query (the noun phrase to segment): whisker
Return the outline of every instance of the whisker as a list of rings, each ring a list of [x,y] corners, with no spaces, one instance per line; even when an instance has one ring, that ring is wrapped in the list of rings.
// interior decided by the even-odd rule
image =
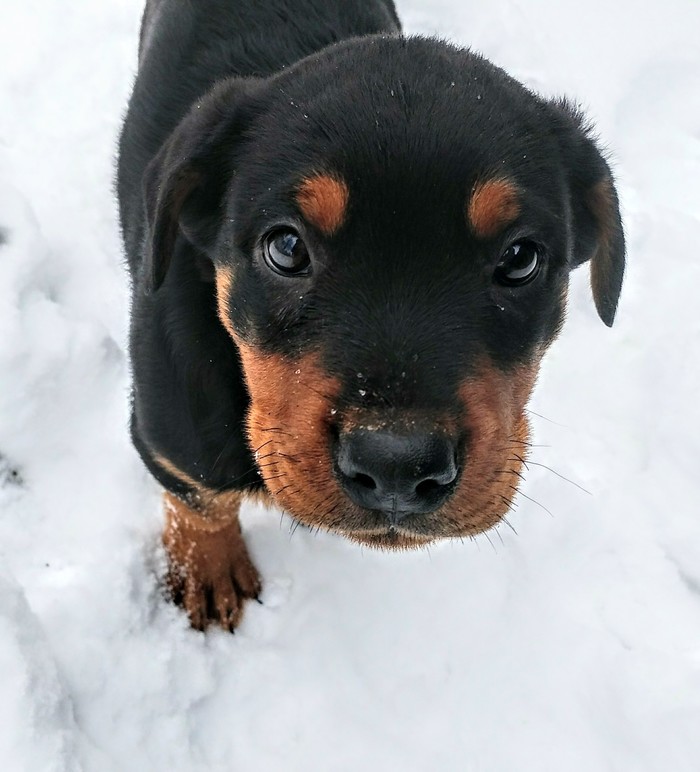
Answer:
[[[520,461],[525,467],[529,472],[529,467],[527,461],[526,463],[525,459],[518,455],[519,454],[513,453],[514,457]]]
[[[529,460],[528,463],[532,465],[539,466],[544,468],[551,472],[563,480],[568,482],[578,488],[582,491],[592,496],[593,494],[588,490],[579,484],[561,474],[547,465]]]
[[[513,486],[509,486],[517,493],[540,507],[545,511],[553,518],[554,516],[549,509],[539,502],[523,493]]]
[[[263,443],[257,448],[253,451],[253,455],[258,454],[260,450],[266,446],[267,445],[275,441],[274,439],[270,439]]]
[[[490,538],[488,532],[483,530],[483,534],[488,541],[495,553],[497,554],[497,552],[496,548],[494,544]]]
[[[514,436],[510,436],[507,441],[514,443],[529,446],[533,445],[532,444],[529,440],[523,440],[518,438]]]
[[[227,485],[232,485],[245,477],[251,473],[267,466],[256,462],[277,454],[280,455],[276,450],[272,452],[259,457],[253,465],[241,474],[232,479],[227,481]],[[229,444],[229,441],[227,441],[210,468],[213,470],[225,452]],[[254,456],[264,447],[275,440],[271,439],[261,444],[257,449],[252,451]],[[251,483],[250,485],[242,487],[244,491],[246,487],[251,487],[258,483]]]
[[[272,456],[279,455],[277,451],[273,451],[265,454],[259,457],[255,460],[259,461],[272,457]]]
[[[248,475],[253,472],[258,471],[258,465],[254,465],[241,474],[227,481],[226,486],[227,486],[223,491],[219,491],[216,493],[227,492],[234,488],[234,484]],[[259,483],[255,482],[242,486],[241,490],[244,490],[249,487],[253,487]]]
[[[286,476],[284,472],[279,474],[264,478],[265,483],[266,482]]]
[[[501,500],[507,505],[509,510],[517,506],[512,500],[513,499],[508,499],[507,497],[500,495]]]
[[[530,409],[526,408],[525,411],[542,419],[554,425],[564,428],[570,428],[569,426],[559,423],[540,414]]]
[[[551,445],[534,444],[527,442],[515,440],[510,440],[510,441],[518,444],[511,446],[509,445],[505,447],[500,448],[496,449],[500,451],[510,450],[519,445],[524,446],[529,449],[532,448],[551,448]]]
[[[301,460],[296,457],[282,452],[276,451],[276,455],[278,455],[291,461],[294,463],[301,463]]]
[[[523,474],[518,471],[513,469],[508,469],[510,470],[496,470],[496,474],[503,474],[510,473],[515,475],[519,477],[520,479],[525,480],[525,478]]]
[[[229,446],[229,444],[232,444],[235,437],[235,435],[231,435],[227,441],[223,445],[219,453],[210,468],[211,473],[215,468]]]

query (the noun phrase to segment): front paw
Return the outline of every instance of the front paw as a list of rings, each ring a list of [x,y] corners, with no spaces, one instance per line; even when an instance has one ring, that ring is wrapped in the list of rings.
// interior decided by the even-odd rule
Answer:
[[[200,509],[194,509],[171,494],[165,493],[166,522],[162,540],[168,557],[168,589],[172,599],[186,610],[192,626],[203,631],[213,622],[232,632],[240,621],[245,599],[258,598],[261,588],[260,577],[248,554],[240,529],[238,518],[238,500],[218,497]]]

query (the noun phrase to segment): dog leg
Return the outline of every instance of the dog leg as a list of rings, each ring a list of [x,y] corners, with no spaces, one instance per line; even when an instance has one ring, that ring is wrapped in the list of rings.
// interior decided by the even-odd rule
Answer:
[[[194,628],[203,631],[212,621],[232,632],[241,619],[245,598],[258,598],[261,588],[260,577],[249,556],[241,531],[238,516],[241,494],[214,494],[211,499],[202,498],[189,504],[167,492],[164,497],[166,519],[163,540],[169,561],[168,585],[174,601],[185,609]]]

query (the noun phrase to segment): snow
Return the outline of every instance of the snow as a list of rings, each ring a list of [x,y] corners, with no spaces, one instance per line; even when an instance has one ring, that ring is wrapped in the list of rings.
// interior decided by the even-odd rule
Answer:
[[[700,765],[700,490],[695,464],[700,457],[698,261],[695,252],[700,215],[700,5],[692,0],[571,4],[539,0],[463,4],[457,0],[399,0],[408,31],[438,34],[474,47],[546,95],[566,93],[582,101],[614,156],[629,241],[629,269],[616,326],[608,331],[595,316],[585,268],[573,276],[567,328],[547,357],[531,410],[537,448],[511,524],[470,543],[447,543],[416,554],[376,554],[329,535],[311,535],[276,512],[249,505],[244,512],[245,537],[265,581],[264,606],[250,605],[238,634],[194,633],[158,591],[160,496],[128,441],[127,293],[111,189],[115,140],[135,66],[140,0],[58,3],[47,0],[9,0],[3,7],[5,32],[0,57],[0,372],[0,768],[12,772],[56,770],[391,770],[696,772]],[[590,495],[547,470],[547,466],[584,487]]]

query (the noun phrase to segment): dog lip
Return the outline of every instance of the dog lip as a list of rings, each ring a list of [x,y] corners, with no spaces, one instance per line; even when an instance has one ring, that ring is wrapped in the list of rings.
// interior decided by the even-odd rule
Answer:
[[[414,539],[418,541],[429,539],[439,538],[439,534],[428,531],[423,531],[402,525],[386,524],[373,526],[369,525],[347,526],[340,524],[332,528],[332,530],[342,534],[349,534],[353,536],[360,537],[366,536],[371,538],[382,537],[394,538],[399,537]]]
[[[342,535],[352,540],[371,547],[382,548],[394,548],[407,549],[423,547],[441,537],[437,534],[420,534],[401,528],[391,526],[374,530],[345,531]]]

